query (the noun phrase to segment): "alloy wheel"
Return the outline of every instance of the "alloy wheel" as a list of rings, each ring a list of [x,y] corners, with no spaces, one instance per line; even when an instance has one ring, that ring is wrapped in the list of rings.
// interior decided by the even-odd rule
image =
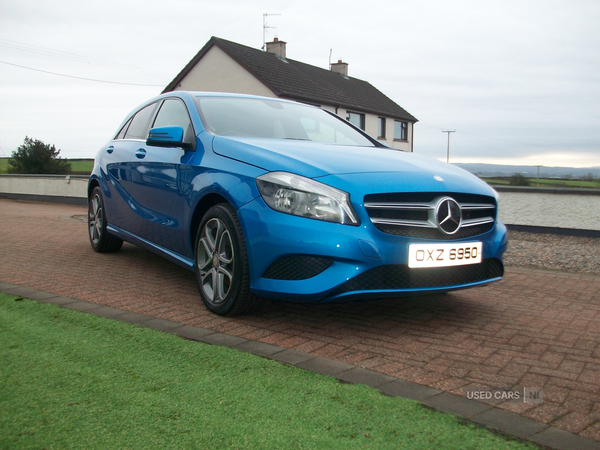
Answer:
[[[104,220],[102,206],[100,198],[98,194],[94,194],[92,198],[90,203],[89,216],[89,222],[88,220],[90,238],[94,246],[98,246],[102,235],[102,228]]]
[[[200,286],[207,300],[211,303],[216,305],[225,302],[233,284],[234,270],[234,249],[230,233],[224,222],[217,218],[213,218],[207,222],[202,230],[197,247],[197,267],[200,277]]]

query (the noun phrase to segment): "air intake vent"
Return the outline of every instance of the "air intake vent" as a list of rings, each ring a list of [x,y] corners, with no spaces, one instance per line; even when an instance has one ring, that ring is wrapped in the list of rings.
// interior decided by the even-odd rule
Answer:
[[[311,278],[320,274],[333,264],[333,259],[325,257],[309,255],[292,255],[285,256],[273,262],[265,272],[263,278],[279,280],[303,280]]]

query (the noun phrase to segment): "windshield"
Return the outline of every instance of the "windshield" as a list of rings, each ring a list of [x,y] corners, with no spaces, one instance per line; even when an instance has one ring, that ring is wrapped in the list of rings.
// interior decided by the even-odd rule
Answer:
[[[345,122],[319,108],[293,103],[262,99],[221,97],[200,97],[196,98],[200,114],[206,129],[212,133],[221,136],[255,137],[279,139],[305,140],[323,143],[356,146],[376,146],[370,140]]]

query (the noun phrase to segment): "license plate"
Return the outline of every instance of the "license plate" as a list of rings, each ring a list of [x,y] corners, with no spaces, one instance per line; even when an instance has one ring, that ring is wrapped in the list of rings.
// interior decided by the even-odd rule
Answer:
[[[443,267],[465,265],[481,263],[482,259],[482,242],[473,242],[469,243],[449,243],[427,244],[409,244],[409,260],[408,264],[409,268]]]

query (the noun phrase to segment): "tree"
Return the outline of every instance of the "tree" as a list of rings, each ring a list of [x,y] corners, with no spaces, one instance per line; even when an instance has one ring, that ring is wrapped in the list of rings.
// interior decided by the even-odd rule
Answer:
[[[510,177],[509,181],[509,185],[514,186],[529,186],[529,181],[524,175],[519,173],[515,173]]]
[[[589,181],[593,182],[594,180],[594,174],[591,172],[588,173],[588,174],[581,176],[581,180],[584,181]]]
[[[67,174],[71,172],[71,164],[66,160],[62,159],[58,156],[61,151],[56,149],[54,145],[46,144],[39,140],[25,137],[23,145],[19,146],[17,150],[12,153],[8,169],[8,173],[33,174]]]

